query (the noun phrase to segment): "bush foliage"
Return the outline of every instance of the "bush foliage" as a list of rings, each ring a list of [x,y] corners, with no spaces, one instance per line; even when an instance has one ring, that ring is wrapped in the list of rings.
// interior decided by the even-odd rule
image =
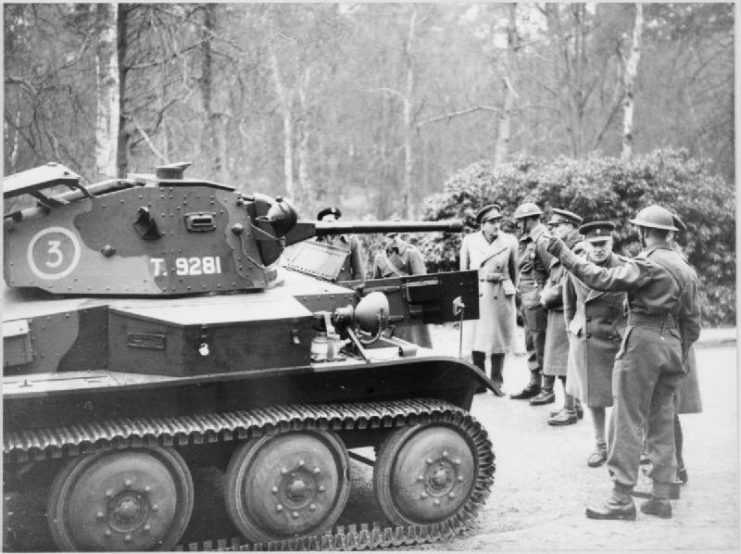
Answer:
[[[704,323],[711,325],[735,325],[735,191],[733,185],[708,172],[708,163],[690,158],[686,150],[658,150],[627,162],[615,158],[596,156],[577,160],[563,157],[550,161],[534,158],[524,158],[496,167],[489,161],[477,162],[461,170],[447,181],[443,192],[426,198],[423,218],[430,220],[461,218],[468,232],[475,230],[475,214],[481,207],[496,201],[502,205],[506,215],[511,215],[518,204],[527,201],[536,202],[546,213],[554,207],[572,210],[581,215],[585,221],[610,220],[617,224],[615,250],[625,252],[637,239],[635,228],[628,222],[641,208],[655,203],[677,213],[690,230],[678,240],[701,278]],[[431,234],[418,237],[418,244],[423,251],[431,270],[456,270],[462,234],[446,235],[442,241],[438,235]]]

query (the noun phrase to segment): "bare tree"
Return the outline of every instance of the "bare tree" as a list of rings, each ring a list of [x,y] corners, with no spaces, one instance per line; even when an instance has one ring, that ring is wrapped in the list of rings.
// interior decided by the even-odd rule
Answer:
[[[627,161],[631,157],[633,145],[633,130],[634,94],[636,77],[641,51],[641,42],[643,23],[643,6],[639,3],[635,3],[635,21],[633,31],[630,53],[625,63],[624,80],[624,87],[625,91],[623,103],[624,110],[623,125],[623,134],[621,158]]]
[[[95,161],[96,173],[101,176],[110,177],[115,177],[117,173],[117,143],[120,107],[118,58],[116,53],[117,41],[117,19],[118,13],[116,4],[96,4],[96,22],[98,29],[98,35],[96,49],[96,89],[97,105],[95,127]]]
[[[503,96],[503,107],[499,115],[497,139],[494,151],[494,162],[497,166],[506,160],[509,150],[513,107],[516,95],[513,85],[514,74],[516,69],[516,61],[519,44],[516,21],[517,11],[517,4],[512,2],[509,6],[509,17],[507,31],[507,53],[504,74],[502,78]]]

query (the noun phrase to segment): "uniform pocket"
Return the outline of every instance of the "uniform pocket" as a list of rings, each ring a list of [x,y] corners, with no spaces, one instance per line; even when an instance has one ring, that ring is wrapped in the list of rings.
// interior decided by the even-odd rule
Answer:
[[[513,296],[516,292],[516,290],[511,280],[507,279],[503,281],[502,280],[502,285],[504,294],[508,297]]]

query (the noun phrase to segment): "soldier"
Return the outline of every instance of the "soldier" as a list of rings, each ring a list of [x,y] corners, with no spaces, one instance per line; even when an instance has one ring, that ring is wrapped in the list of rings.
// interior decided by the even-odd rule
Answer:
[[[674,430],[677,467],[677,480],[683,484],[688,483],[688,475],[683,456],[683,434],[680,421],[679,414],[702,413],[702,402],[697,373],[697,366],[694,346],[690,348],[687,361],[688,367],[688,377],[683,380],[677,392],[674,403],[675,407]],[[687,260],[677,240],[680,233],[686,236],[687,227],[678,215],[673,215],[673,221],[679,232],[673,237],[672,246]]]
[[[337,235],[335,236],[318,237],[314,240],[318,242],[325,242],[346,251],[347,255],[336,281],[365,280],[365,265],[362,246],[355,236],[349,235]],[[332,222],[338,220],[342,214],[338,207],[327,207],[318,212],[317,217],[317,221]]]
[[[546,283],[540,294],[540,304],[547,312],[547,324],[544,357],[542,386],[540,393],[529,401],[532,406],[553,403],[555,399],[554,385],[557,376],[561,381],[565,391],[569,344],[563,314],[563,281],[567,274],[557,258],[552,258]],[[582,218],[571,211],[554,208],[547,225],[549,230],[565,242],[567,246],[580,255],[583,251],[582,237],[577,228],[582,222]],[[564,408],[553,415],[548,421],[549,425],[567,425],[577,422],[575,398],[569,394],[564,394]]]
[[[427,273],[425,263],[422,255],[417,248],[403,240],[398,233],[387,233],[385,242],[384,249],[375,256],[373,268],[373,278],[376,279],[423,274]],[[425,323],[414,323],[400,326],[395,331],[394,336],[427,348],[432,346],[429,330]]]
[[[526,202],[517,207],[514,216],[519,234],[518,251],[518,288],[521,298],[521,312],[523,316],[530,379],[528,385],[518,393],[511,395],[512,399],[530,399],[538,395],[541,389],[541,382],[547,319],[545,311],[540,303],[540,293],[547,278],[547,269],[554,258],[547,252],[545,243],[538,245],[537,238],[547,230],[541,219],[542,212],[538,206],[530,202]]]
[[[624,265],[611,268],[601,267],[572,253],[560,239],[549,234],[540,236],[538,242],[548,247],[549,252],[559,257],[565,268],[591,288],[606,291],[625,291],[628,295],[628,323],[613,369],[613,386],[614,404],[610,428],[607,466],[614,483],[611,497],[599,506],[586,508],[586,517],[596,519],[635,519],[637,510],[630,494],[637,481],[642,443],[642,429],[646,429],[648,450],[653,466],[653,484],[652,497],[641,505],[641,512],[669,519],[673,513],[668,497],[673,478],[675,449],[673,397],[686,371],[686,357],[700,330],[700,310],[697,278],[694,272],[669,243],[669,231],[677,231],[671,213],[659,206],[653,205],[640,211],[630,222],[637,226],[644,250],[636,259],[626,260]]]
[[[595,451],[588,457],[587,464],[591,467],[600,467],[607,460],[607,444],[605,430],[606,407],[613,406],[612,382],[612,370],[626,324],[624,309],[626,294],[622,292],[607,292],[592,289],[570,274],[564,284],[563,297],[565,322],[569,333],[569,354],[567,392],[585,403],[591,412],[596,444]],[[613,239],[611,234],[615,227],[614,223],[607,221],[596,221],[582,225],[579,230],[584,235],[587,259],[600,266],[610,268],[625,264],[625,259],[613,253]]]
[[[460,270],[478,269],[479,275],[479,320],[466,324],[466,329],[473,332],[472,361],[485,373],[485,355],[490,354],[491,368],[491,378],[495,385],[494,394],[499,397],[503,396],[503,369],[505,354],[514,352],[516,318],[515,295],[516,290],[514,285],[517,281],[516,254],[517,241],[510,235],[500,231],[500,222],[502,218],[501,207],[497,204],[491,204],[478,211],[476,221],[481,227],[480,231],[468,235],[463,239],[460,254]]]

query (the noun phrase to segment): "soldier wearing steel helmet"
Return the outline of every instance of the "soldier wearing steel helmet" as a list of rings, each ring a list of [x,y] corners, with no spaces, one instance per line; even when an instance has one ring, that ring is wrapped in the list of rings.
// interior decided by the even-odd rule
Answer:
[[[540,236],[538,242],[559,258],[566,269],[591,288],[606,291],[623,291],[627,293],[629,310],[627,326],[613,369],[613,387],[614,403],[609,435],[608,469],[613,481],[613,493],[602,505],[587,507],[586,516],[595,519],[636,519],[636,509],[631,494],[637,481],[642,443],[642,433],[645,427],[649,456],[653,464],[653,488],[651,498],[641,505],[641,512],[669,519],[673,512],[668,497],[675,471],[674,414],[673,398],[686,372],[687,354],[700,333],[700,308],[696,273],[670,244],[671,232],[677,231],[671,213],[663,207],[652,205],[642,210],[630,222],[637,226],[644,250],[635,258],[618,267],[601,267],[572,253],[561,240],[547,233]]]
[[[548,276],[548,270],[554,257],[547,252],[545,244],[538,244],[537,239],[541,234],[547,231],[546,226],[541,221],[542,212],[538,206],[531,202],[525,202],[517,207],[513,216],[516,223],[519,236],[518,249],[518,271],[519,275],[518,288],[521,299],[521,310],[523,317],[530,375],[529,383],[523,390],[510,396],[514,399],[532,399],[540,393],[547,322],[546,312],[540,303],[540,294]]]

